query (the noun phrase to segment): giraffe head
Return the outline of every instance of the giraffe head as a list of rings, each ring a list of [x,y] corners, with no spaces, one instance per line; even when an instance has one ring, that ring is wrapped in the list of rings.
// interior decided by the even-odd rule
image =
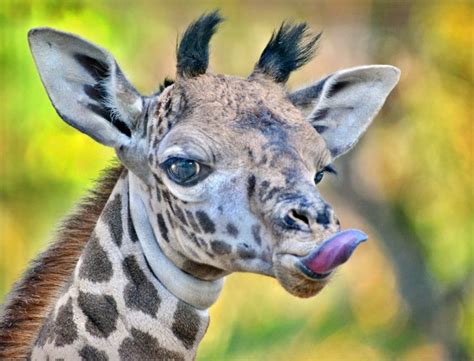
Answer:
[[[290,92],[284,87],[290,73],[306,63],[314,53],[319,37],[309,34],[305,24],[293,25],[285,23],[272,36],[250,76],[245,78],[214,74],[208,71],[208,43],[221,19],[216,12],[200,18],[188,27],[179,44],[177,55],[177,79],[160,92],[147,97],[140,95],[124,76],[113,57],[106,51],[78,37],[46,28],[32,30],[29,35],[30,44],[41,78],[58,113],[67,123],[101,143],[113,147],[140,189],[148,218],[162,251],[184,271],[203,279],[215,279],[233,271],[253,272],[273,276],[291,293],[303,297],[314,295],[325,285],[334,269],[347,260],[355,247],[367,237],[361,232],[353,230],[339,232],[339,223],[332,208],[322,197],[317,185],[325,173],[334,172],[332,161],[353,147],[381,107],[398,80],[399,70],[391,66],[365,66],[339,71],[297,91]]]

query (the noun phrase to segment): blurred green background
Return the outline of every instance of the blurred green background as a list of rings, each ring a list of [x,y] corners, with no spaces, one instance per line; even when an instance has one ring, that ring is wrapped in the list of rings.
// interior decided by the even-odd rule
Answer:
[[[367,134],[351,154],[335,163],[341,173],[337,179],[326,177],[322,192],[333,204],[344,226],[365,229],[371,238],[340,271],[329,286],[316,298],[304,300],[289,296],[274,280],[258,276],[238,274],[228,277],[222,297],[211,310],[211,325],[198,354],[198,360],[463,360],[474,358],[473,215],[473,50],[474,28],[473,3],[468,1],[232,1],[24,1],[1,0],[0,5],[0,166],[0,301],[33,257],[45,248],[59,219],[70,209],[114,156],[112,152],[70,128],[56,115],[41,84],[28,49],[26,37],[28,29],[37,26],[49,26],[77,33],[109,49],[132,81],[143,94],[152,93],[164,77],[174,75],[176,39],[190,21],[205,11],[219,8],[228,19],[212,42],[212,71],[247,76],[273,30],[285,19],[304,20],[324,34],[318,57],[289,80],[290,89],[340,68],[370,63],[396,64],[402,71],[401,81]]]

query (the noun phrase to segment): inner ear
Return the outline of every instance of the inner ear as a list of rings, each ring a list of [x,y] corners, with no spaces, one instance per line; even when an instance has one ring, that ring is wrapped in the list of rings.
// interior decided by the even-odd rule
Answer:
[[[308,87],[289,94],[289,99],[307,115],[307,119],[313,127],[324,139],[331,154],[335,158],[347,152],[354,146],[370,124],[384,103],[387,97],[398,82],[400,71],[393,66],[381,65],[372,65],[343,70],[335,73]]]
[[[113,88],[116,83],[109,74],[111,69],[107,63],[100,60],[80,53],[77,53],[73,55],[77,62],[97,81],[93,84],[87,83],[83,85],[84,91],[93,102],[86,104],[88,108],[114,125],[120,132],[129,137],[131,136],[131,132],[132,122],[128,119],[126,115],[121,114],[116,107],[119,106],[113,96],[117,93]],[[115,77],[123,77],[122,73],[115,63]]]
[[[62,119],[72,126],[101,143],[117,148],[128,144],[143,108],[143,100],[141,96],[127,80],[111,54],[105,50],[77,36],[47,28],[40,28],[29,31],[29,42],[32,53],[43,83],[54,107]]]

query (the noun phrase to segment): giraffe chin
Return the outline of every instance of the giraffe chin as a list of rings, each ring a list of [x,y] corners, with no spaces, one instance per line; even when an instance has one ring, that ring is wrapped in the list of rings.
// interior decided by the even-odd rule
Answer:
[[[290,254],[276,254],[274,257],[274,269],[275,275],[281,285],[290,293],[296,296],[304,298],[310,297],[316,295],[329,281],[334,270],[348,260],[357,246],[368,239],[366,234],[358,230],[346,230],[333,235],[318,246],[307,255],[303,257],[297,256]]]

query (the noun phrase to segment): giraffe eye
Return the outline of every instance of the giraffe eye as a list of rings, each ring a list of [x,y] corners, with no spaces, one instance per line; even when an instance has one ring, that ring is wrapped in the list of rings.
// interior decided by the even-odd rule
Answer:
[[[168,174],[172,180],[180,184],[185,183],[197,176],[199,173],[199,169],[200,169],[199,165],[196,161],[188,159],[176,158],[171,160],[172,161],[167,168]]]
[[[321,171],[317,173],[316,174],[314,178],[314,180],[315,184],[316,184],[320,183],[323,178],[324,174],[324,170],[322,171]]]
[[[316,184],[320,183],[324,176],[324,173],[328,172],[329,173],[333,173],[331,174],[337,175],[337,173],[334,167],[330,164],[329,164],[320,171],[315,175],[314,180],[315,184]]]
[[[194,185],[198,182],[203,179],[208,175],[209,171],[209,167],[205,166],[194,160],[185,158],[173,157],[164,162],[161,166],[164,168],[169,178],[174,182],[180,185],[185,186],[190,186]]]

